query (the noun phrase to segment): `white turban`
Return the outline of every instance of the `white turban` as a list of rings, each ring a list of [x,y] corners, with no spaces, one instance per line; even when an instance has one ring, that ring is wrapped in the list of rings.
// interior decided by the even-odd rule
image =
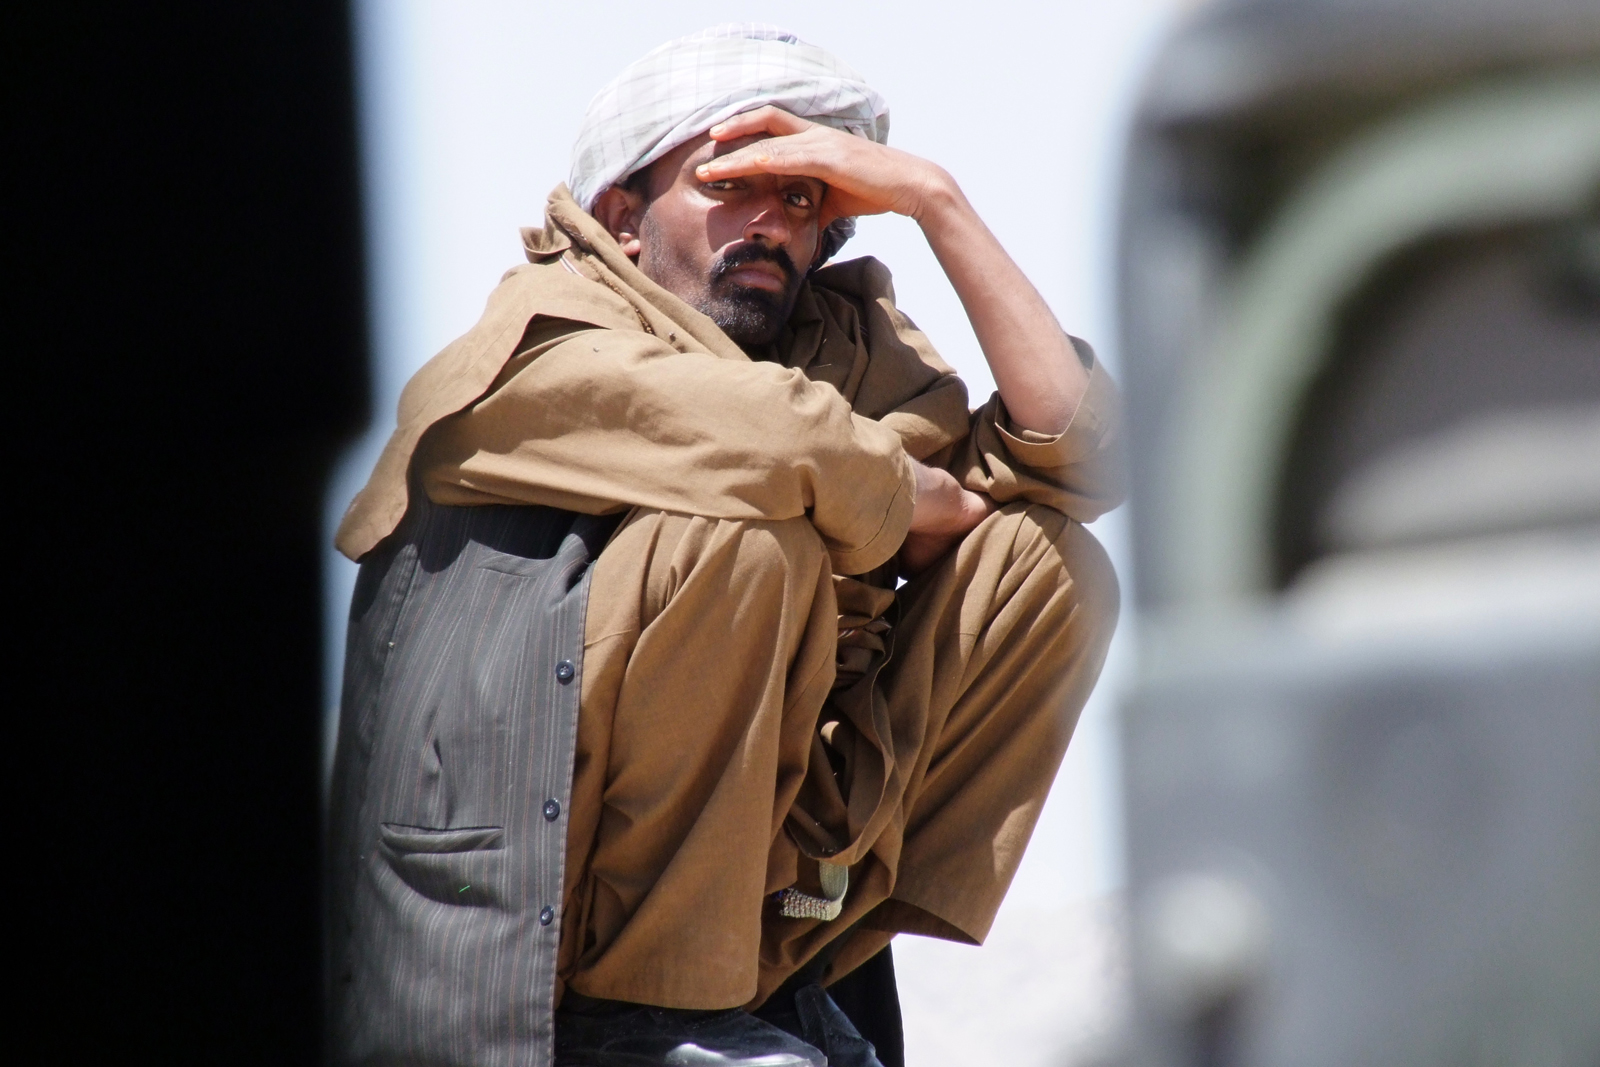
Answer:
[[[569,189],[586,212],[603,191],[731,116],[772,104],[795,115],[883,143],[888,139],[889,115],[886,102],[853,71],[827,52],[803,41],[790,31],[758,23],[727,23],[663,44],[631,65],[597,94],[588,109],[574,151]]]

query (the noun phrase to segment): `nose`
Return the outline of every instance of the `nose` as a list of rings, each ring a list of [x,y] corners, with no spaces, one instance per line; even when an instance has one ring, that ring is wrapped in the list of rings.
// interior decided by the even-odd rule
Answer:
[[[791,242],[792,234],[781,196],[775,193],[758,197],[752,205],[754,212],[743,228],[743,239],[753,242],[761,239],[766,244],[783,247]]]

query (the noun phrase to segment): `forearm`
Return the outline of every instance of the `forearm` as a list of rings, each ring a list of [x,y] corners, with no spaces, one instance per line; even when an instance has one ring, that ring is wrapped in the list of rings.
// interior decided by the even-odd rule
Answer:
[[[939,168],[933,168],[915,217],[964,307],[1015,427],[1053,436],[1067,428],[1088,385],[1089,376],[1049,306],[971,206],[953,179]]]
[[[419,471],[431,499],[448,504],[533,503],[593,513],[633,505],[714,518],[780,520],[807,515],[835,555],[862,571],[892,556],[910,520],[914,492],[909,461],[894,431],[853,414],[836,391],[770,364],[741,363],[673,352],[647,335],[620,331],[585,331],[517,356],[491,394],[430,430],[418,452]]]
[[[774,135],[701,165],[696,172],[702,181],[727,180],[754,173],[806,175],[827,183],[828,218],[894,212],[916,218],[962,302],[1016,428],[1054,436],[1067,428],[1087,387],[1088,375],[1049,307],[972,208],[949,173],[926,160],[803,120],[775,108],[765,107],[733,117],[710,131],[719,141],[760,134]]]

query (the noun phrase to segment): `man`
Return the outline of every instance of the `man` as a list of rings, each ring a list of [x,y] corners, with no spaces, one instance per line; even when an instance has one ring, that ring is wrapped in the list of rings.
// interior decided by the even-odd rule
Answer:
[[[1117,503],[1113,388],[1087,347],[1073,342],[941,168],[887,147],[884,102],[838,60],[782,31],[739,24],[670,42],[632,66],[594,100],[579,140],[570,187],[551,194],[545,228],[523,232],[530,264],[508,273],[476,328],[433,360],[407,385],[395,434],[340,529],[339,548],[363,564],[354,603],[335,787],[332,840],[334,1024],[340,1056],[351,1061],[541,1063],[554,1059],[569,1064],[876,1064],[871,1049],[823,992],[907,932],[981,943],[1008,885],[1104,655],[1117,611],[1116,581],[1102,550],[1081,526]],[[970,414],[963,385],[895,304],[887,270],[871,259],[824,266],[862,215],[893,211],[918,221],[967,311],[1000,393]]]

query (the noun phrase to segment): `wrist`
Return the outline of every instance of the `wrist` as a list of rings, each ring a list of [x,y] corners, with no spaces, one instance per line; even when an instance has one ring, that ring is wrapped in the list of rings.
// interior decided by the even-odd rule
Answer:
[[[970,210],[963,193],[951,175],[936,164],[928,163],[926,172],[921,179],[921,190],[917,205],[911,216],[925,230],[940,228],[965,209]]]

